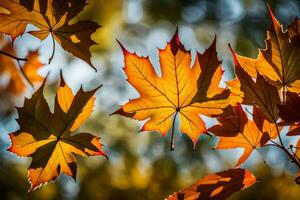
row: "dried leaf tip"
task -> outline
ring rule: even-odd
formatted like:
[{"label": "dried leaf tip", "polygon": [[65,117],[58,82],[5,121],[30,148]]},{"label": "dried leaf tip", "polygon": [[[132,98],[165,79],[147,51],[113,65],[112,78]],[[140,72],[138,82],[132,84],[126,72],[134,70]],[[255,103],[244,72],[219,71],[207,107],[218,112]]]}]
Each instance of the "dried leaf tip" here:
[{"label": "dried leaf tip", "polygon": [[124,55],[126,55],[130,53],[118,39],[116,39],[117,42],[121,48]]},{"label": "dried leaf tip", "polygon": [[279,24],[279,23],[274,14],[273,13],[273,12],[269,4],[267,3],[268,12],[270,17],[271,17],[272,23],[275,24],[275,23],[278,24]]},{"label": "dried leaf tip", "polygon": [[131,118],[136,114],[134,113],[128,113],[126,112],[121,108],[110,114],[110,116],[111,116],[116,114]]},{"label": "dried leaf tip", "polygon": [[229,42],[228,45],[228,46],[232,55],[235,66],[236,69],[239,65],[239,63],[236,57],[236,55]]},{"label": "dried leaf tip", "polygon": [[183,45],[180,40],[179,35],[178,27],[177,27],[175,32],[170,42],[171,47],[171,51],[174,56],[177,54],[178,50],[180,50],[186,52],[186,50],[185,50]]}]

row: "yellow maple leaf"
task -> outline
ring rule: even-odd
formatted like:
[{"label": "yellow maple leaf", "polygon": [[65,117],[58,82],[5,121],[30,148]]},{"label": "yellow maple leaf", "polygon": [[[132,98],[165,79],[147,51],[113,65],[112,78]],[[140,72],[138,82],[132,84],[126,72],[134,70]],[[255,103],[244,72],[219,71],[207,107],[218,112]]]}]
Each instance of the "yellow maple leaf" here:
[{"label": "yellow maple leaf", "polygon": [[300,39],[299,35],[295,37],[290,38],[288,31],[284,31],[282,27],[271,11],[270,7],[268,7],[272,23],[271,27],[269,31],[267,31],[266,48],[259,50],[258,58],[254,59],[238,55],[236,57],[242,68],[252,77],[256,77],[257,72],[269,79],[269,82],[285,93],[286,89],[293,92],[300,92],[300,58],[299,54],[300,48]]},{"label": "yellow maple leaf", "polygon": [[102,145],[99,141],[99,137],[86,133],[81,133],[75,134],[73,133],[90,115],[94,106],[95,99],[94,94],[99,87],[93,90],[85,92],[81,87],[75,97],[68,85],[64,81],[61,77],[61,84],[57,91],[55,103],[54,113],[50,112],[48,105],[43,95],[44,84],[36,91],[30,99],[26,99],[23,107],[18,108],[19,117],[17,120],[21,128],[10,135],[12,144],[9,150],[19,156],[32,157],[32,161],[28,169],[29,173],[29,180],[31,184],[30,191],[35,189],[51,180],[55,180],[60,173],[64,173],[76,179],[76,167],[77,169],[75,154],[83,156],[88,156],[101,155],[106,156],[102,149]]},{"label": "yellow maple leaf", "polygon": [[140,93],[140,97],[136,99],[131,100],[120,108],[116,113],[139,120],[147,120],[141,131],[150,131],[155,130],[160,131],[164,137],[172,125],[172,130],[171,149],[175,148],[173,139],[175,120],[178,115],[180,119],[180,130],[189,136],[195,145],[200,134],[206,132],[205,122],[198,115],[214,116],[222,113],[224,108],[230,104],[234,104],[234,98],[227,89],[220,88],[219,84],[223,73],[220,60],[218,60],[216,50],[216,40],[213,41],[211,45],[203,54],[197,53],[194,64],[191,63],[191,52],[186,50],[180,41],[177,30],[173,37],[164,49],[159,49],[159,58],[161,70],[161,77],[157,75],[148,57],[141,57],[133,53],[131,53],[122,46],[125,60],[125,66],[124,70],[128,78],[128,82]]}]

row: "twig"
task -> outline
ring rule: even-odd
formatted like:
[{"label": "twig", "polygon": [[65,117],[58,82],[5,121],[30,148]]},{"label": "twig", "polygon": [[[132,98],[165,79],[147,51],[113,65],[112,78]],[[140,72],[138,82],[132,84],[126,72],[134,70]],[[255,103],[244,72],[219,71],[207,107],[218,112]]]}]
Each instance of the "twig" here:
[{"label": "twig", "polygon": [[300,170],[300,163],[297,159],[297,158],[294,157],[283,144],[282,140],[280,136],[280,132],[278,126],[277,122],[276,124],[275,122],[276,129],[279,137],[280,143],[280,145],[273,145],[281,149],[282,150],[289,156],[293,163],[295,163]]},{"label": "twig", "polygon": [[284,146],[280,133],[279,128],[277,123],[275,121],[275,124],[278,135],[281,146],[284,147]]},{"label": "twig", "polygon": [[24,71],[18,59],[17,61],[18,65],[22,74],[26,80],[31,86],[33,89],[34,87],[34,85],[33,85],[28,77]]},{"label": "twig", "polygon": [[299,163],[300,161],[300,160],[296,152],[298,151],[296,150],[297,151],[293,151],[293,148],[298,149],[300,148],[295,147],[292,145],[291,144],[290,148],[294,156],[298,161]]},{"label": "twig", "polygon": [[286,87],[287,86],[283,85],[282,96],[282,102],[284,106],[286,102]]},{"label": "twig", "polygon": [[16,60],[19,61],[28,61],[28,58],[20,58],[10,54],[1,50],[0,49],[0,54],[2,54],[6,56]]}]

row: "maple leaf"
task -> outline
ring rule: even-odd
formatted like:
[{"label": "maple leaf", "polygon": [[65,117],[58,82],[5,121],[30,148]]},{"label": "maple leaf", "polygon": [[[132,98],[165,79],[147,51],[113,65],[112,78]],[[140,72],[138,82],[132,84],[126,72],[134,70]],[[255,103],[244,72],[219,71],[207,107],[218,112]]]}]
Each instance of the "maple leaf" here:
[{"label": "maple leaf", "polygon": [[0,13],[0,32],[11,36],[13,40],[25,32],[26,27],[29,23],[40,29],[38,30],[28,32],[41,40],[46,39],[50,33],[53,40],[53,53],[49,60],[50,62],[54,56],[55,46],[55,41],[57,41],[63,48],[86,62],[95,69],[90,60],[91,55],[90,51],[90,47],[96,43],[91,39],[91,35],[100,27],[97,23],[87,20],[73,22],[73,18],[87,5],[86,0],[62,0],[58,1],[50,0],[1,0],[0,7],[4,11]]},{"label": "maple leaf", "polygon": [[159,58],[161,70],[161,77],[158,76],[148,57],[139,57],[136,53],[131,53],[120,44],[124,53],[125,65],[124,70],[128,78],[128,82],[140,93],[140,97],[129,101],[113,114],[118,114],[139,120],[147,120],[140,131],[149,131],[153,130],[160,131],[164,137],[172,125],[171,149],[174,150],[174,131],[175,119],[179,114],[181,132],[187,134],[191,139],[195,145],[200,134],[206,132],[205,122],[199,117],[199,113],[208,116],[214,116],[222,113],[222,109],[229,105],[233,100],[229,94],[229,90],[219,87],[219,83],[223,72],[220,61],[217,59],[216,46],[216,40],[213,41],[211,45],[203,54],[197,52],[195,63],[191,66],[191,52],[185,49],[180,41],[177,30],[170,42],[169,41],[164,49],[159,49]]},{"label": "maple leaf", "polygon": [[243,190],[251,186],[257,182],[256,178],[250,171],[239,168],[231,169],[213,174],[210,174],[202,178],[195,183],[191,186],[173,194],[168,197],[167,200],[221,200],[226,199],[234,193],[238,191]]},{"label": "maple leaf", "polygon": [[277,132],[275,124],[271,123],[264,118],[265,115],[259,114],[259,110],[254,111],[254,121],[249,120],[246,114],[242,109],[241,104],[233,108],[233,115],[229,117],[218,117],[219,124],[215,125],[207,130],[215,135],[220,137],[219,143],[217,144],[216,149],[221,149],[242,148],[245,150],[237,162],[236,166],[239,166],[247,160],[256,148],[264,146],[271,138],[275,139],[277,136]]},{"label": "maple leaf", "polygon": [[85,156],[101,155],[106,156],[102,149],[102,145],[99,141],[99,137],[84,132],[76,134],[73,133],[90,115],[94,106],[95,99],[94,94],[99,87],[93,90],[85,92],[81,88],[74,97],[71,90],[61,77],[61,83],[56,95],[54,113],[50,112],[48,105],[43,95],[44,84],[36,91],[30,99],[26,99],[23,107],[17,109],[19,117],[17,121],[21,128],[15,132],[10,134],[12,145],[8,150],[19,156],[32,157],[32,161],[28,169],[28,174],[31,185],[30,191],[31,191],[51,180],[55,180],[60,173],[64,173],[76,179],[76,159],[74,154]]},{"label": "maple leaf", "polygon": [[[0,54],[0,75],[7,73],[9,76],[9,80],[8,85],[7,83],[5,87],[0,88],[1,92],[5,92],[7,94],[11,94],[15,96],[17,96],[24,92],[26,88],[26,85],[23,79],[23,76],[30,84],[34,85],[38,83],[40,83],[45,79],[37,73],[38,71],[43,65],[40,61],[38,51],[28,52],[28,61],[25,62],[23,66],[16,66],[15,60],[3,54]],[[3,52],[10,53],[8,54],[14,55],[15,51],[12,47],[11,43],[4,40],[3,43],[3,49],[2,47]],[[22,67],[21,72],[20,72],[19,68]]]},{"label": "maple leaf", "polygon": [[278,114],[279,112],[277,105],[281,103],[277,88],[269,83],[264,77],[258,73],[255,80],[243,69],[240,63],[240,59],[237,58],[235,52],[230,48],[234,59],[236,79],[227,82],[227,84],[233,94],[240,96],[243,100],[242,104],[254,105],[260,109],[261,111],[269,121],[274,123],[278,120],[279,116]]},{"label": "maple leaf", "polygon": [[261,110],[254,106],[253,109],[253,115],[252,113],[253,120],[258,128],[263,134],[267,139],[276,139],[278,136],[278,132],[280,132],[282,130],[283,126],[278,125],[278,129],[279,130],[277,131],[276,125],[275,123],[271,123],[267,120],[265,116],[261,111]]},{"label": "maple leaf", "polygon": [[243,69],[252,77],[256,77],[257,72],[263,75],[275,86],[279,89],[283,90],[283,94],[286,89],[290,91],[296,92],[300,92],[300,56],[297,55],[300,50],[300,35],[290,38],[288,31],[284,31],[282,27],[271,11],[270,7],[268,7],[272,23],[271,27],[269,31],[267,31],[266,48],[264,49],[259,50],[258,58],[254,59],[237,55],[236,54],[236,58],[240,64]]}]

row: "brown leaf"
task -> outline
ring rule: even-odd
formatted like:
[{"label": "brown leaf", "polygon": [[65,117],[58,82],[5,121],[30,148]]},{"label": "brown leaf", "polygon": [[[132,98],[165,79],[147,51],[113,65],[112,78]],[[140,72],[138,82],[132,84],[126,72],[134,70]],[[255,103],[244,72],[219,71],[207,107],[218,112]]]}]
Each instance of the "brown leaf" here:
[{"label": "brown leaf", "polygon": [[224,200],[231,196],[235,192],[239,191],[251,186],[257,182],[256,178],[250,171],[243,169],[237,168],[235,169],[231,169],[213,174],[208,175],[197,181],[196,183],[189,187],[181,190],[169,196],[166,200]]},{"label": "brown leaf", "polygon": [[[272,23],[270,28],[267,32],[267,37],[265,41],[266,45],[266,49],[260,49],[259,52],[258,57],[254,59],[237,55],[236,54],[236,58],[242,67],[251,77],[256,78],[258,73],[266,77],[270,83],[276,87],[281,90],[288,90],[294,92],[300,92],[300,58],[299,54],[300,48],[300,35],[295,35],[294,37],[290,38],[289,34],[296,25],[291,26],[289,31],[284,31],[281,25],[272,12],[269,6],[269,13]],[[297,28],[298,31],[298,25]]]},{"label": "brown leaf", "polygon": [[[0,0],[0,8],[5,9],[6,13],[0,13],[0,32],[11,36],[13,40],[17,37],[24,33],[28,24],[32,24],[40,29],[36,31],[30,31],[29,33],[42,40],[48,37],[49,33],[52,37],[53,41],[57,41],[63,48],[71,53],[75,56],[80,58],[94,68],[90,60],[91,55],[90,50],[91,45],[98,44],[92,40],[91,36],[100,26],[96,23],[89,20],[79,21],[73,22],[73,18],[77,16],[78,13],[82,11],[86,4],[87,0],[62,0],[58,1],[50,0],[35,0],[31,1],[25,0]],[[54,50],[55,46],[53,46],[53,53],[50,59],[51,60],[54,54]]]},{"label": "brown leaf", "polygon": [[[264,146],[271,138],[275,138],[278,134],[274,135],[274,130],[268,128],[275,126],[275,125],[266,120],[263,121],[265,127],[258,128],[260,127],[262,122],[258,120],[254,121],[250,121],[240,105],[233,108],[233,115],[229,117],[218,117],[219,124],[216,125],[208,129],[208,131],[213,133],[214,135],[219,136],[220,139],[215,149],[222,149],[243,148],[244,150],[236,165],[239,166],[247,160],[256,148]],[[258,122],[259,121],[259,124],[255,124]]]},{"label": "brown leaf", "polygon": [[297,123],[295,124],[290,126],[289,130],[287,134],[287,136],[295,136],[300,135],[300,127],[299,123]]},{"label": "brown leaf", "polygon": [[279,95],[276,87],[270,84],[262,75],[258,74],[255,80],[242,68],[239,61],[236,57],[236,55],[230,47],[234,60],[235,66],[236,79],[228,82],[227,83],[232,93],[233,93],[239,96],[243,99],[243,104],[252,105],[257,106],[269,121],[275,123],[279,117],[279,111],[277,105],[281,103]]},{"label": "brown leaf", "polygon": [[277,105],[279,109],[279,115],[284,121],[289,123],[298,122],[300,121],[300,98],[298,94],[297,93],[287,92],[286,95],[286,102],[283,104],[281,104]]}]

